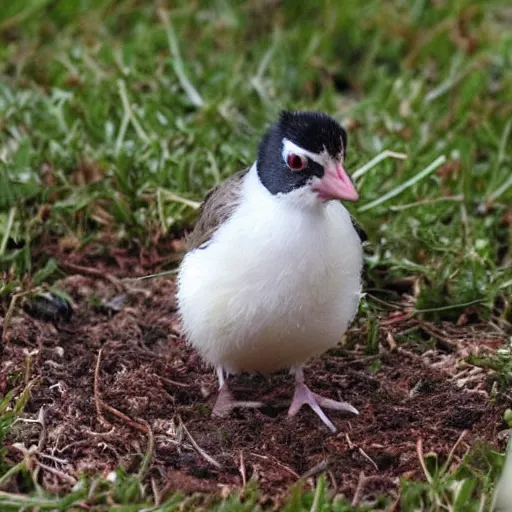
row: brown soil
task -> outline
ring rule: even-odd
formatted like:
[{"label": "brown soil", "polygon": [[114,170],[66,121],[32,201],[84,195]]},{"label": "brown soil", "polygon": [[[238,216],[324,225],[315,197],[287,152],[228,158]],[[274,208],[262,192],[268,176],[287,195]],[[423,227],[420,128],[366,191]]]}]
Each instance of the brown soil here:
[{"label": "brown soil", "polygon": [[[216,492],[241,488],[244,479],[256,478],[267,500],[277,504],[302,474],[326,465],[331,488],[352,498],[361,473],[371,477],[362,495],[384,492],[397,493],[398,477],[422,478],[416,447],[421,438],[425,452],[434,451],[442,456],[448,453],[464,431],[468,431],[455,452],[460,457],[478,440],[496,444],[504,407],[490,404],[486,375],[461,360],[468,352],[494,349],[504,341],[478,324],[459,326],[435,326],[401,315],[381,319],[379,357],[364,354],[363,344],[368,334],[362,321],[347,334],[346,343],[308,366],[306,376],[312,389],[330,397],[350,401],[360,412],[360,416],[349,421],[332,412],[328,413],[339,431],[333,436],[306,407],[292,420],[285,415],[294,385],[286,371],[270,376],[244,375],[233,378],[232,387],[237,397],[265,401],[262,410],[238,410],[227,419],[213,419],[209,416],[218,391],[214,372],[204,367],[196,353],[186,345],[179,332],[172,277],[130,283],[127,298],[119,313],[100,305],[101,300],[120,296],[120,284],[102,278],[86,276],[79,272],[63,280],[61,285],[74,299],[75,313],[70,323],[54,325],[30,317],[20,309],[13,318],[6,334],[7,343],[0,367],[0,395],[14,386],[22,388],[24,379],[37,379],[24,418],[44,418],[44,429],[39,423],[17,422],[10,441],[38,446],[39,460],[67,475],[106,473],[121,465],[130,471],[137,471],[148,445],[149,430],[156,442],[147,476],[161,491]],[[394,336],[415,327],[434,343],[432,349],[424,353],[413,347],[395,346]],[[42,469],[42,483],[47,489],[58,490],[70,485],[61,475]],[[12,446],[7,456],[12,460],[20,460],[21,453]],[[95,369],[102,349],[97,374],[95,398]],[[118,416],[109,406],[126,415]],[[26,376],[28,357],[31,365]]]}]

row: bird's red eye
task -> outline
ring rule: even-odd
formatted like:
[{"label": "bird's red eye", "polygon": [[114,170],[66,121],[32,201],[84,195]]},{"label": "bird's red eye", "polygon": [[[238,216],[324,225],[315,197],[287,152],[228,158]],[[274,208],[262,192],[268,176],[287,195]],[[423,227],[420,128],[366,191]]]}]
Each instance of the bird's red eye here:
[{"label": "bird's red eye", "polygon": [[288,167],[292,170],[297,171],[304,169],[306,166],[306,160],[302,157],[296,154],[290,153],[287,157],[287,163]]}]

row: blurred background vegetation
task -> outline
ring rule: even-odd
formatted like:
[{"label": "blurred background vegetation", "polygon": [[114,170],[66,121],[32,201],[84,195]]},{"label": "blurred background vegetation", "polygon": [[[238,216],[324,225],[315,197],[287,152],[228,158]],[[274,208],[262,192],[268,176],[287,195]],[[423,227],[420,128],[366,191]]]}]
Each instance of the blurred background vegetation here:
[{"label": "blurred background vegetation", "polygon": [[[354,172],[386,149],[408,155],[405,160],[386,159],[359,178],[362,212],[353,211],[370,235],[369,280],[376,286],[411,275],[420,276],[424,284],[417,308],[429,309],[481,301],[489,314],[498,301],[500,320],[510,320],[510,300],[503,298],[511,288],[511,214],[512,14],[504,2],[439,0],[344,2],[215,1],[149,2],[130,0],[35,0],[6,2],[0,14],[0,206],[1,264],[11,278],[19,278],[45,265],[47,256],[31,257],[30,249],[45,231],[55,236],[64,250],[76,250],[98,239],[113,244],[147,246],[163,235],[172,236],[193,219],[195,202],[227,175],[252,162],[259,137],[281,108],[323,110],[343,122],[349,131],[348,169]],[[436,167],[407,190],[376,206],[364,207],[418,175],[434,161]]]},{"label": "blurred background vegetation", "polygon": [[[193,211],[182,199],[200,199],[205,191],[233,171],[252,162],[259,136],[281,108],[326,110],[348,126],[350,138],[348,166],[353,171],[387,148],[409,155],[405,161],[386,161],[371,171],[358,183],[363,201],[368,202],[401,184],[443,154],[447,160],[443,167],[391,201],[357,216],[379,246],[371,262],[401,273],[421,273],[431,282],[424,307],[495,298],[508,279],[503,263],[510,265],[510,232],[506,206],[511,205],[510,139],[512,95],[510,11],[488,2],[366,2],[364,6],[354,1],[299,5],[292,2],[184,2],[177,4],[104,0],[73,2],[40,0],[29,4],[11,1],[1,12],[1,186],[0,193],[3,264],[15,263],[18,276],[31,270],[30,244],[44,229],[66,239],[66,246],[75,249],[108,232],[121,242],[148,244],[155,232],[165,233],[191,218]],[[25,247],[7,251],[24,242]]]}]

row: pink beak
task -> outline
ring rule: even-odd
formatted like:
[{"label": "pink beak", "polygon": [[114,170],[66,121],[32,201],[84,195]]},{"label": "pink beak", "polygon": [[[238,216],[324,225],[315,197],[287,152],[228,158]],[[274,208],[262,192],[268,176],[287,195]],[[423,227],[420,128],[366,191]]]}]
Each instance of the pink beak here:
[{"label": "pink beak", "polygon": [[333,164],[327,166],[323,177],[313,185],[313,190],[317,192],[320,200],[325,201],[336,199],[347,201],[358,201],[359,197],[355,188],[341,164]]}]

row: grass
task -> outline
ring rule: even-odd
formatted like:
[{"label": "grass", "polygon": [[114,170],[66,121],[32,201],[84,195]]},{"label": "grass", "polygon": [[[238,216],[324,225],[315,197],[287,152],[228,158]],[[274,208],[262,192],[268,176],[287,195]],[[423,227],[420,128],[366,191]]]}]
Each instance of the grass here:
[{"label": "grass", "polygon": [[[111,245],[146,247],[158,236],[172,236],[193,221],[197,205],[206,191],[234,171],[253,162],[259,136],[282,108],[323,110],[345,123],[349,132],[348,169],[356,173],[362,202],[352,210],[373,241],[367,260],[368,286],[383,291],[405,277],[417,279],[416,313],[438,320],[454,320],[470,305],[495,328],[510,334],[512,315],[512,179],[512,36],[510,16],[503,1],[354,1],[314,3],[232,1],[160,2],[125,0],[40,0],[29,2],[13,0],[0,11],[0,293],[4,316],[14,294],[52,283],[64,274],[54,260],[36,250],[44,232],[64,247],[78,249],[102,240],[106,256]],[[488,468],[443,472],[421,484],[404,482],[403,499],[407,507],[437,507],[447,495],[456,504],[454,486],[460,485],[460,494],[486,484],[499,465],[495,460]],[[147,498],[129,474],[113,482],[86,483],[66,498],[49,497],[38,492],[9,505],[12,511],[38,502],[40,509],[64,509],[83,500],[93,485],[120,506],[126,488],[136,487],[140,504]],[[498,369],[505,385],[511,381],[510,350],[504,349],[490,361],[479,361]],[[348,510],[345,505],[323,504],[325,489],[314,495],[299,495],[308,511],[315,499],[316,510]],[[249,499],[243,506],[237,500],[219,505],[222,510],[252,510]],[[0,415],[0,442],[10,423],[5,407]],[[370,299],[362,314],[381,307]],[[165,510],[174,510],[174,496]],[[476,504],[460,510],[479,510]]]}]

